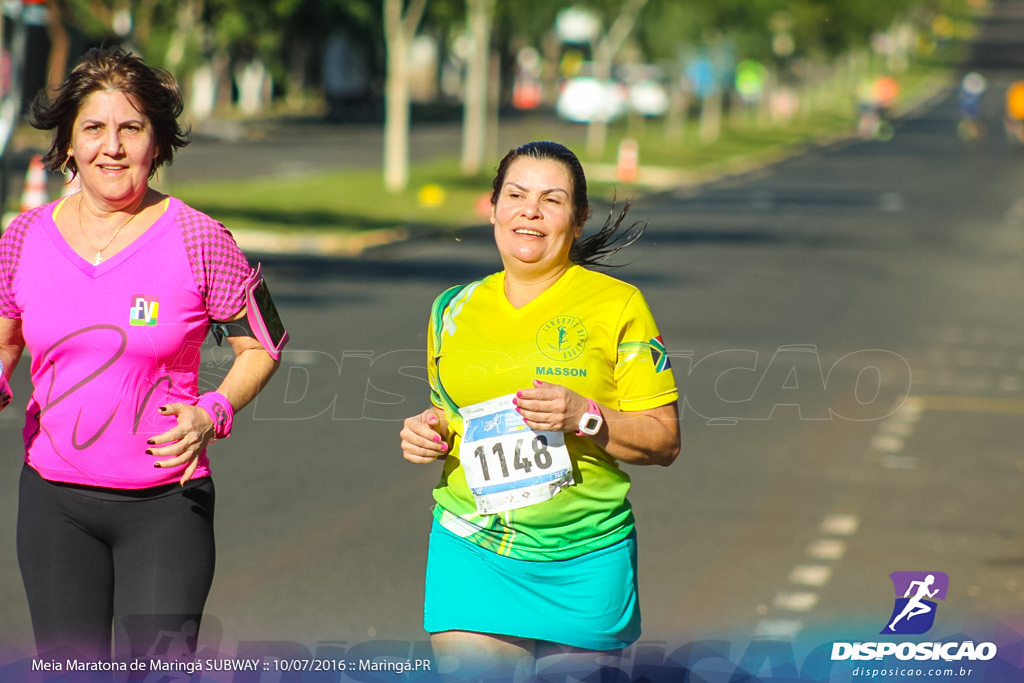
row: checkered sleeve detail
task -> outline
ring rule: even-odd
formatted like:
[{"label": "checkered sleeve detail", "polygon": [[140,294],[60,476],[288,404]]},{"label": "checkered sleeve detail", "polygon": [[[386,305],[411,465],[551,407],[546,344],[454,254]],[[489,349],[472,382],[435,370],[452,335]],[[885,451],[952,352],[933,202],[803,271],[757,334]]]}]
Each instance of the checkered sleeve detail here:
[{"label": "checkered sleeve detail", "polygon": [[20,262],[27,232],[40,218],[47,209],[52,210],[52,205],[45,205],[30,210],[15,217],[0,238],[0,317],[11,319],[21,319],[21,311],[16,302],[14,290],[14,282]]},{"label": "checkered sleeve detail", "polygon": [[188,259],[199,291],[206,303],[207,312],[210,318],[216,320],[228,320],[236,316],[245,305],[244,285],[253,270],[229,231],[221,223],[182,203],[175,219],[181,232]]}]

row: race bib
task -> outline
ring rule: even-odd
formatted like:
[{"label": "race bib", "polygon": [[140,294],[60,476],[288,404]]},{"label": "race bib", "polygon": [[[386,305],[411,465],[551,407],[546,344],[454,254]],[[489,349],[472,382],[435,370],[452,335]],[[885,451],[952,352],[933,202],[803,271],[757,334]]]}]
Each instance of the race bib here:
[{"label": "race bib", "polygon": [[535,432],[527,426],[512,402],[514,394],[505,396],[459,409],[464,421],[464,433],[460,450],[462,465],[480,514],[492,514],[533,505],[550,499],[563,489],[573,484],[572,464],[561,432]]}]

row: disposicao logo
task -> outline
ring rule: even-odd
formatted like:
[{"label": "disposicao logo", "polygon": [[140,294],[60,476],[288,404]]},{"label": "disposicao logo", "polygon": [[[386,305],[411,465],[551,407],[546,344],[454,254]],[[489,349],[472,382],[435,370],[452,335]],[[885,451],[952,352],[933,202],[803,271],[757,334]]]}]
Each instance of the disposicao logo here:
[{"label": "disposicao logo", "polygon": [[896,596],[894,607],[886,627],[879,633],[884,634],[917,635],[923,634],[932,628],[936,616],[937,604],[936,600],[945,600],[949,586],[949,578],[945,573],[936,571],[922,572],[904,572],[890,573]]},{"label": "disposicao logo", "polygon": [[[890,575],[895,593],[893,611],[880,635],[920,635],[930,630],[934,624],[938,605],[937,600],[945,600],[949,589],[949,578],[945,573],[937,571],[920,571],[916,572],[895,572]],[[880,660],[893,656],[902,661],[912,660],[925,661],[989,661],[997,655],[997,646],[992,642],[954,641],[937,642],[833,642],[831,657],[832,661],[851,660]]]}]

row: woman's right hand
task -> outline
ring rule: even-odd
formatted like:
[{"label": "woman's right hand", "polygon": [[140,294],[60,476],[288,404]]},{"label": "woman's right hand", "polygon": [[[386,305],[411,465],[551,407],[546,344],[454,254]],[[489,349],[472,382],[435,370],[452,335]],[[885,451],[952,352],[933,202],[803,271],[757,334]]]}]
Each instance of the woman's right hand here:
[{"label": "woman's right hand", "polygon": [[447,423],[442,411],[435,407],[431,407],[419,414],[405,419],[400,435],[402,440],[401,445],[404,458],[410,462],[417,464],[424,464],[432,462],[441,456],[447,454],[449,445],[443,438],[447,433]]}]

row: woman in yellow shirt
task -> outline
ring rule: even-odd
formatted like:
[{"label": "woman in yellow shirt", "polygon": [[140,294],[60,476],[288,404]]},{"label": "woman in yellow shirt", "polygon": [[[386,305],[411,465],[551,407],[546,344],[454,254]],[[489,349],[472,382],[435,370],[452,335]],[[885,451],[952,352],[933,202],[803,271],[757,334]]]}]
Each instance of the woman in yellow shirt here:
[{"label": "woman in yellow shirt", "polygon": [[580,238],[590,212],[583,166],[570,150],[554,142],[533,142],[513,150],[502,160],[492,187],[491,222],[504,269],[477,282],[449,289],[435,301],[428,327],[428,362],[432,407],[406,420],[401,433],[404,458],[420,465],[444,459],[428,556],[424,625],[437,655],[459,658],[459,676],[532,674],[535,662],[550,653],[575,656],[583,666],[594,666],[599,654],[618,651],[640,637],[640,619],[636,580],[636,538],[627,494],[631,480],[618,463],[670,465],[679,452],[678,395],[665,348],[643,296],[636,287],[587,268],[635,240],[644,226],[620,232],[628,208],[591,238]]}]

